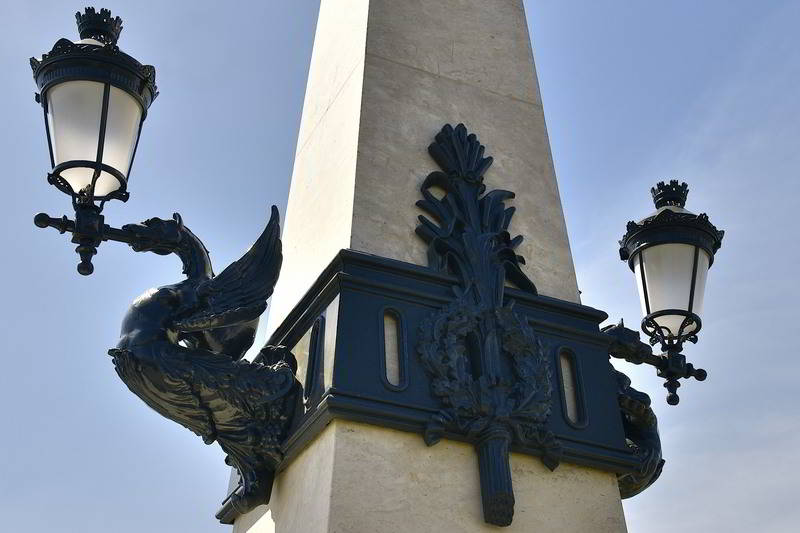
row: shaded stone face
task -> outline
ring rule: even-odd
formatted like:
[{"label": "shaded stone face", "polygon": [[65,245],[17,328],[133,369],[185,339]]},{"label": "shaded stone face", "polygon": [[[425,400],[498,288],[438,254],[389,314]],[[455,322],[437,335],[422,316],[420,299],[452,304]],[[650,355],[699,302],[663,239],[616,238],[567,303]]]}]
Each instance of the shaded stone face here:
[{"label": "shaded stone face", "polygon": [[520,1],[485,2],[448,0],[433,2],[371,2],[369,11],[352,240],[353,248],[419,264],[426,264],[424,247],[408,238],[415,225],[417,212],[413,207],[421,181],[435,166],[423,150],[444,123],[464,123],[470,131],[476,133],[496,161],[485,178],[489,187],[515,191],[518,213],[511,230],[526,237],[519,251],[528,260],[527,272],[541,293],[577,302],[577,289],[536,79],[524,12]]}]

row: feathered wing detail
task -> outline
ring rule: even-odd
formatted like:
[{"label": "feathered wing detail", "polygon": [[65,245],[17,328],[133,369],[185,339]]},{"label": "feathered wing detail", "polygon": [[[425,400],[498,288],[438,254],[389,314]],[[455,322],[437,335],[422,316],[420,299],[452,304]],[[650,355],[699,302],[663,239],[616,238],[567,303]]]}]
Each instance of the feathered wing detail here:
[{"label": "feathered wing detail", "polygon": [[287,363],[281,362],[268,366],[259,363],[233,362],[225,355],[199,350],[191,350],[164,343],[157,346],[139,346],[132,349],[110,349],[117,373],[130,390],[161,415],[182,425],[201,437],[206,444],[216,441],[227,455],[226,463],[237,468],[242,484],[235,496],[236,506],[242,513],[269,500],[275,468],[283,458],[281,446],[294,415],[302,405],[302,388],[294,376],[294,371]]},{"label": "feathered wing detail", "polygon": [[[201,351],[186,351],[178,347],[179,352],[167,356],[163,353],[134,352],[126,349],[109,349],[118,375],[126,385],[149,406],[163,416],[182,425],[201,437],[209,444],[216,439],[224,446],[256,446],[250,433],[240,429],[252,425],[264,427],[269,423],[283,423],[270,412],[271,406],[286,397],[296,385],[293,370],[285,362],[272,365],[234,363],[224,355]],[[273,454],[276,451],[267,446],[259,452]],[[212,410],[210,405],[226,405],[225,409]]]},{"label": "feathered wing detail", "polygon": [[[128,231],[178,233],[176,249],[144,247],[140,251],[180,252],[187,280],[148,293],[137,301],[123,324],[123,333],[118,348],[110,350],[118,374],[131,391],[159,413],[200,435],[207,444],[217,441],[227,455],[226,462],[237,469],[241,477],[240,487],[225,501],[240,514],[268,501],[275,470],[283,458],[282,445],[296,412],[302,412],[302,387],[295,377],[294,358],[288,350],[278,347],[270,350],[274,355],[267,364],[237,360],[252,343],[256,324],[277,281],[282,261],[278,210],[273,206],[269,223],[251,248],[214,279],[205,247],[183,224],[178,216],[169,221],[154,219],[142,225],[129,227]],[[163,322],[164,315],[170,317],[170,322]]]},{"label": "feathered wing detail", "polygon": [[271,295],[278,278],[282,261],[279,214],[277,208],[273,205],[270,221],[261,235],[252,246],[241,258],[230,265],[217,276],[201,283],[197,289],[198,299],[206,304],[199,307],[195,313],[176,322],[174,326],[178,331],[189,332],[217,328],[255,319],[261,315],[266,307],[266,301]]}]

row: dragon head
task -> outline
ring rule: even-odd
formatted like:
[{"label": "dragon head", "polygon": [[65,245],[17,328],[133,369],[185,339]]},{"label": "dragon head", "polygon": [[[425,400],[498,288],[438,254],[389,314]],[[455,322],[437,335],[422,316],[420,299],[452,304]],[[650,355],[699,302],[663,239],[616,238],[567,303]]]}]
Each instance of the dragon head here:
[{"label": "dragon head", "polygon": [[130,245],[136,252],[145,252],[149,251],[161,255],[166,255],[177,252],[181,246],[184,232],[184,227],[182,219],[178,213],[174,213],[172,219],[150,218],[139,224],[127,224],[122,227],[123,231],[133,233],[135,237]]}]

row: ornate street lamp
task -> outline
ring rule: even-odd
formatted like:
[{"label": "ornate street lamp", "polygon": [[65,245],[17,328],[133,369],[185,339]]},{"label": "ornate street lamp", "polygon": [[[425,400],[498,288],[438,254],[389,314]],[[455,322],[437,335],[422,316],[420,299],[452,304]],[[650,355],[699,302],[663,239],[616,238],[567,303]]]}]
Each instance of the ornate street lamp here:
[{"label": "ornate street lamp", "polygon": [[122,28],[122,20],[104,8],[98,12],[91,7],[76,15],[81,40],[77,42],[62,38],[57,41],[51,50],[39,59],[31,58],[30,62],[38,89],[35,100],[42,104],[52,169],[47,178],[49,183],[70,196],[76,213],[75,221],[51,218],[45,214],[36,215],[35,224],[41,227],[53,226],[62,232],[71,231],[81,260],[77,271],[88,276],[93,270],[91,259],[101,241],[110,239],[131,242],[121,231],[104,226],[101,211],[106,201],[113,199],[128,200],[127,185],[142,126],[150,105],[158,94],[155,82],[155,69],[149,65],[144,65],[119,49],[116,43]]},{"label": "ornate street lamp", "polygon": [[702,324],[701,317],[707,273],[721,244],[724,233],[711,224],[706,214],[695,215],[684,208],[688,192],[688,185],[672,179],[669,183],[659,182],[652,190],[656,211],[639,222],[628,222],[626,233],[620,242],[620,258],[626,261],[635,275],[644,316],[641,327],[652,345],[659,344],[665,355],[651,357],[660,377],[666,378],[667,400],[672,406],[680,402],[676,391],[680,385],[677,379],[693,377],[701,381],[707,377],[706,370],[694,368],[681,353],[683,345],[687,341],[695,343]]},{"label": "ornate street lamp", "polygon": [[277,280],[282,260],[278,209],[273,205],[269,224],[245,254],[215,276],[207,248],[186,226],[177,212],[171,219],[150,218],[142,223],[113,228],[105,224],[101,212],[106,200],[128,200],[127,184],[140,133],[149,106],[158,93],[155,84],[155,69],[120,51],[116,44],[123,22],[105,9],[86,8],[85,12],[76,14],[81,40],[76,43],[60,38],[49,53],[30,61],[39,91],[35,98],[43,105],[52,168],[47,181],[71,196],[76,220],[53,218],[43,212],[34,217],[35,225],[71,233],[81,259],[77,272],[88,276],[93,270],[91,259],[102,240],[128,243],[134,251],[179,256],[186,280],[150,291],[137,298],[123,322],[119,343],[108,352],[121,379],[153,409],[202,436],[206,445],[217,441],[227,455],[226,462],[240,473],[241,485],[225,502],[240,513],[268,501],[275,471],[283,456],[281,447],[303,393],[294,375],[298,363],[284,346],[265,346],[258,362],[250,363],[242,358],[254,342],[257,325]]}]

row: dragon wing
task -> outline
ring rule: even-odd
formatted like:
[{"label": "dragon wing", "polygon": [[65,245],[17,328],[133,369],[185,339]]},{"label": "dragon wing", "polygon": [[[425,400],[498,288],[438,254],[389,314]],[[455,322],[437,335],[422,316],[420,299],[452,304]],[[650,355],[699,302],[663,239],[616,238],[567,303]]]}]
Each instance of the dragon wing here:
[{"label": "dragon wing", "polygon": [[201,283],[197,289],[198,299],[206,304],[198,308],[192,315],[175,322],[174,326],[176,330],[185,332],[198,331],[228,326],[258,318],[266,308],[266,301],[271,295],[278,278],[282,261],[279,214],[276,207],[272,206],[270,221],[261,235],[247,252],[238,260],[231,264],[217,276]]}]

